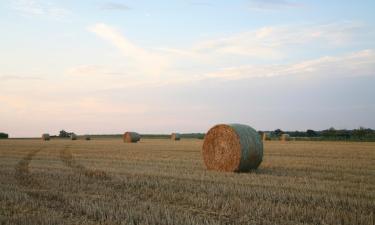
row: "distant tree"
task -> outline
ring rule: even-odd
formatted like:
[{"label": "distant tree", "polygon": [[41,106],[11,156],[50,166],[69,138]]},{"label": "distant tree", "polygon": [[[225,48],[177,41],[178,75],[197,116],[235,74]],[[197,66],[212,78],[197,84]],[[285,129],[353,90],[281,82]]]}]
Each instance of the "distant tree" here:
[{"label": "distant tree", "polygon": [[277,129],[273,132],[275,136],[281,136],[281,134],[285,133],[280,129]]},{"label": "distant tree", "polygon": [[196,138],[200,139],[204,139],[205,135],[206,134],[198,134],[198,137]]},{"label": "distant tree", "polygon": [[308,129],[306,132],[306,136],[309,137],[316,137],[317,136],[317,132],[313,131],[315,130]]},{"label": "distant tree", "polygon": [[343,130],[337,130],[336,133],[336,137],[338,137],[340,139],[350,139],[351,135],[351,132],[349,130],[345,130],[345,129]]},{"label": "distant tree", "polygon": [[336,133],[337,133],[335,128],[333,127],[332,127],[327,130],[323,130],[322,132],[322,136],[327,137],[331,137],[329,138],[336,137]]},{"label": "distant tree", "polygon": [[59,137],[70,137],[70,133],[66,132],[65,130],[61,130],[59,133]]},{"label": "distant tree", "polygon": [[373,130],[367,128],[361,127],[358,129],[356,129],[352,131],[352,135],[357,138],[361,139],[372,136],[374,132]]},{"label": "distant tree", "polygon": [[1,131],[0,135],[0,139],[8,139],[9,137],[10,136],[6,133],[2,133]]},{"label": "distant tree", "polygon": [[294,131],[292,132],[287,132],[290,136],[295,137],[306,137],[306,132],[300,131]]}]

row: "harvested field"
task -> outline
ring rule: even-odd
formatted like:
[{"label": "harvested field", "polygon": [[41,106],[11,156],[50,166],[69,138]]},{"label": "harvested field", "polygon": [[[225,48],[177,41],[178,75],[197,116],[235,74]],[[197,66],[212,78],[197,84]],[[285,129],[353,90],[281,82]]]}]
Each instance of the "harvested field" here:
[{"label": "harvested field", "polygon": [[143,139],[136,145],[124,145],[120,138],[87,141],[53,140],[46,142],[39,140],[0,140],[0,224],[246,224],[375,224],[375,143],[313,142],[287,142],[269,141],[264,143],[264,155],[262,163],[256,172],[244,173],[225,173],[206,170],[202,158],[202,140],[184,139],[175,143],[169,140]]}]

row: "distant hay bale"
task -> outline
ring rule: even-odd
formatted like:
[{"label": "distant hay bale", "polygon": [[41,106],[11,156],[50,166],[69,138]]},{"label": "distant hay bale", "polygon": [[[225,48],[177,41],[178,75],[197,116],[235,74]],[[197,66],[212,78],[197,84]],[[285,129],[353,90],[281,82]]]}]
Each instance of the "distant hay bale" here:
[{"label": "distant hay bale", "polygon": [[181,135],[178,133],[172,133],[171,136],[171,140],[178,141],[181,139]]},{"label": "distant hay bale", "polygon": [[289,135],[290,134],[282,134],[280,138],[281,141],[285,142],[286,141],[290,141],[291,139]]},{"label": "distant hay bale", "polygon": [[91,141],[91,137],[87,135],[85,136],[85,140],[89,141],[90,139]]},{"label": "distant hay bale", "polygon": [[70,137],[72,141],[73,140],[77,140],[77,135],[73,133],[72,133]]},{"label": "distant hay bale", "polygon": [[237,172],[244,172],[258,168],[262,161],[263,155],[263,144],[257,131],[250,126],[239,124],[220,124],[211,128],[207,133],[204,140],[202,152],[205,165],[210,170]]},{"label": "distant hay bale", "polygon": [[48,133],[44,133],[43,135],[42,133],[42,140],[47,141],[51,140],[50,139],[50,135]]},{"label": "distant hay bale", "polygon": [[141,138],[141,137],[138,133],[134,132],[125,132],[123,136],[123,141],[127,143],[134,143],[138,142]]},{"label": "distant hay bale", "polygon": [[262,137],[262,141],[264,141],[271,140],[271,136],[270,133],[264,132],[263,131]]}]

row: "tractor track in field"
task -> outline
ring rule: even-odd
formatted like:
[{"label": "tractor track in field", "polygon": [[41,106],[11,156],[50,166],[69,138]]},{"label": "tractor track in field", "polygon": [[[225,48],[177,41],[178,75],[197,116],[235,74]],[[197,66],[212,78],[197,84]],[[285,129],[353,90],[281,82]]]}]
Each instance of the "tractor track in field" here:
[{"label": "tractor track in field", "polygon": [[[218,220],[225,221],[228,223],[234,222],[235,218],[229,215],[218,214],[217,212],[207,210],[199,207],[195,207],[189,204],[185,204],[180,202],[176,203],[175,201],[166,201],[158,198],[156,193],[149,195],[143,194],[142,192],[134,193],[134,191],[128,190],[132,192],[126,192],[126,194],[131,195],[132,199],[140,202],[147,201],[157,204],[165,205],[176,210],[180,212],[188,212],[196,216],[207,218],[207,217]],[[60,150],[60,158],[63,163],[68,167],[74,170],[76,174],[82,174],[87,177],[94,179],[97,183],[107,184],[106,186],[110,188],[115,191],[119,191],[118,186],[126,186],[128,182],[121,181],[115,179],[109,175],[104,171],[96,169],[90,169],[77,162],[74,157],[70,149],[70,146],[66,146]],[[153,193],[153,190],[145,190],[144,194],[145,193]],[[120,191],[123,193],[128,188],[125,188]],[[128,176],[131,178],[132,175]]]},{"label": "tractor track in field", "polygon": [[[96,169],[89,169],[76,161],[70,149],[71,146],[67,145],[60,150],[60,159],[65,165],[73,170],[75,174],[81,174],[100,183],[104,184],[109,181],[111,189],[115,191],[120,191],[126,195],[130,195],[135,204],[141,202],[148,201],[158,205],[163,205],[182,213],[188,212],[193,215],[204,218],[209,218],[222,221],[226,224],[233,224],[238,218],[228,215],[222,214],[199,207],[194,206],[190,204],[179,201],[160,199],[155,191],[148,188],[141,188],[142,191],[136,192],[127,188],[128,182],[117,180],[115,180],[104,171]],[[79,213],[71,209],[70,204],[64,196],[64,193],[60,193],[53,190],[50,190],[31,175],[29,166],[34,157],[45,148],[43,147],[38,149],[30,151],[27,155],[20,160],[15,167],[16,172],[15,177],[22,186],[32,189],[24,191],[27,195],[36,200],[42,202],[41,204],[53,210],[59,209],[64,212],[64,214],[81,217],[85,217],[91,221],[95,221],[90,215]],[[129,174],[127,175],[131,179],[133,175]]]},{"label": "tractor track in field", "polygon": [[65,197],[63,192],[58,192],[50,189],[44,184],[35,179],[30,172],[29,166],[35,156],[46,147],[42,147],[31,151],[19,161],[15,167],[15,177],[18,182],[23,188],[28,188],[22,192],[27,194],[30,198],[35,200],[35,204],[40,205],[40,207],[46,207],[51,210],[56,211],[60,211],[64,213],[68,217],[83,217],[92,222],[97,224],[97,221],[91,216],[84,212],[84,210],[77,211],[71,207],[71,202]]},{"label": "tractor track in field", "polygon": [[60,152],[60,158],[63,163],[68,167],[72,169],[75,173],[82,174],[87,177],[90,178],[101,180],[111,180],[111,176],[108,175],[105,171],[96,169],[90,169],[80,164],[75,160],[73,155],[71,151],[70,150],[70,146],[65,146]]},{"label": "tractor track in field", "polygon": [[27,155],[20,160],[15,167],[15,177],[19,184],[25,187],[34,188],[40,188],[41,184],[30,174],[30,171],[29,166],[34,156],[42,150],[45,148],[41,146],[41,148],[30,151]]}]

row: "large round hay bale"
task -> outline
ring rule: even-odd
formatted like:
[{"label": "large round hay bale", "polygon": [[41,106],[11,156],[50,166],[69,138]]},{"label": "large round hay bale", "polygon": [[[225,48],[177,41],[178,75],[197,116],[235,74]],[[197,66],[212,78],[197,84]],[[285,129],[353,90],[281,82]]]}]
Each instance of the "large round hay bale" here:
[{"label": "large round hay bale", "polygon": [[123,136],[123,138],[124,142],[129,143],[134,143],[138,142],[141,138],[141,137],[138,133],[134,132],[125,132]]},{"label": "large round hay bale", "polygon": [[42,140],[47,141],[51,140],[50,139],[50,135],[48,133],[44,133],[43,135],[42,133]]},{"label": "large round hay bale", "polygon": [[73,140],[77,140],[77,135],[73,133],[72,133],[70,137],[72,141]]},{"label": "large round hay bale", "polygon": [[172,133],[171,136],[171,140],[178,141],[181,139],[181,135],[178,133]]},{"label": "large round hay bale", "polygon": [[207,169],[220,171],[241,172],[245,172],[258,167],[262,161],[263,155],[263,145],[259,135],[256,130],[249,126],[240,124],[220,124],[211,128],[206,134],[203,145],[203,158]]},{"label": "large round hay bale", "polygon": [[286,141],[290,141],[290,138],[289,134],[282,134],[280,138],[281,141],[285,142]]}]

